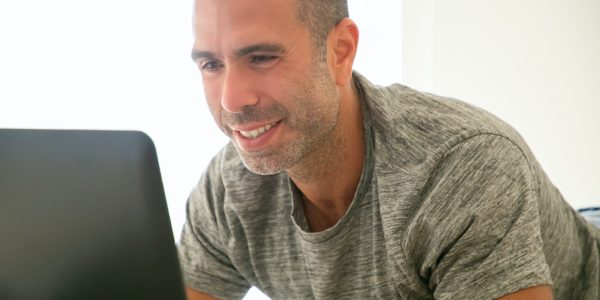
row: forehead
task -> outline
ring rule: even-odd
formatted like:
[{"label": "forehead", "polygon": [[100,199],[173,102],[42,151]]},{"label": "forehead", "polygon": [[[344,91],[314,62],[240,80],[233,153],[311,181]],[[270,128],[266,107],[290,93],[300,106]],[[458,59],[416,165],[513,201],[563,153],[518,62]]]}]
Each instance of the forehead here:
[{"label": "forehead", "polygon": [[296,17],[296,0],[196,0],[194,12],[194,29],[195,37],[194,48],[215,51],[243,47],[249,44],[272,42],[285,43],[282,39],[298,38],[298,35],[307,30],[300,23]]}]

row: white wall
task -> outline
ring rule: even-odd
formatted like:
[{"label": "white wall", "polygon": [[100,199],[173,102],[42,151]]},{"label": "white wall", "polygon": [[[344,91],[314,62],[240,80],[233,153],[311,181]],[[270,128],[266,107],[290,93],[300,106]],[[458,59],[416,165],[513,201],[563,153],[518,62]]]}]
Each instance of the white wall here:
[{"label": "white wall", "polygon": [[189,57],[192,42],[191,25],[192,1],[120,0],[89,1],[67,0],[33,0],[29,1],[0,1],[0,127],[21,128],[135,129],[145,131],[154,139],[158,152],[174,233],[178,237],[185,213],[184,206],[189,192],[211,157],[226,141],[216,127],[205,105],[199,73]]},{"label": "white wall", "polygon": [[545,170],[566,199],[575,207],[600,205],[600,76],[600,0],[488,0],[484,1],[472,0],[437,1],[433,0],[403,0],[403,78],[405,84],[435,93],[459,98],[491,111],[514,126],[525,138]]},{"label": "white wall", "polygon": [[381,85],[387,85],[402,81],[402,51],[403,51],[401,34],[402,18],[402,1],[376,0],[348,0],[350,17],[356,22],[359,29],[359,45],[354,68],[374,83]]}]

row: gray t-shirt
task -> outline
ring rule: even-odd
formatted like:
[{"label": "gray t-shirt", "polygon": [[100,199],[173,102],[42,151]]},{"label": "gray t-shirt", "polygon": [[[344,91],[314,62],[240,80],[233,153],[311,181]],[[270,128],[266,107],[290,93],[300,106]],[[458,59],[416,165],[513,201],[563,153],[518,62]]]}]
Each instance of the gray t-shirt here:
[{"label": "gray t-shirt", "polygon": [[178,246],[186,285],[221,298],[241,298],[252,285],[275,299],[492,299],[528,287],[552,283],[555,299],[600,299],[600,231],[586,222],[566,203],[547,177],[520,136],[509,126],[485,111],[459,101],[419,92],[400,85],[377,88],[356,72],[354,78],[362,97],[367,156],[355,198],[345,215],[336,225],[322,232],[309,232],[298,191],[286,174],[262,176],[251,173],[242,164],[234,147],[230,144],[217,154],[189,197],[186,224]]}]

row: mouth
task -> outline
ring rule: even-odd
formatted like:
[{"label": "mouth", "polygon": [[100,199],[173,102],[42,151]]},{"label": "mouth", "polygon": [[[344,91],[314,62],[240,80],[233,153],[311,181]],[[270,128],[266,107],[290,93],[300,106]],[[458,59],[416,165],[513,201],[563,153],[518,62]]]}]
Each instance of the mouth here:
[{"label": "mouth", "polygon": [[275,122],[257,127],[252,126],[248,126],[244,128],[232,128],[233,132],[233,137],[239,147],[245,151],[250,152],[254,152],[263,149],[273,142],[272,140],[276,139],[279,135],[278,134],[280,126],[282,121],[280,120]]},{"label": "mouth", "polygon": [[248,131],[239,130],[238,132],[244,137],[248,139],[256,139],[261,136],[265,134],[274,127],[277,123],[278,122],[275,122],[270,124]]}]

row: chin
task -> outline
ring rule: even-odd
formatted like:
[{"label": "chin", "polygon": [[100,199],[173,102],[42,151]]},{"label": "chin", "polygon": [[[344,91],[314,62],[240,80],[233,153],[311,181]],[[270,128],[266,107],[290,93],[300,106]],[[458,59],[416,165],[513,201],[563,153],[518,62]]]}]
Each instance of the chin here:
[{"label": "chin", "polygon": [[285,166],[279,161],[270,157],[265,156],[259,157],[255,156],[251,156],[237,149],[238,150],[238,154],[246,169],[255,174],[262,175],[272,175],[280,173],[285,171]]},{"label": "chin", "polygon": [[278,174],[284,172],[285,170],[281,168],[277,168],[277,167],[264,164],[250,163],[242,159],[242,163],[243,162],[246,169],[255,174],[260,175],[266,175],[264,176]]}]

